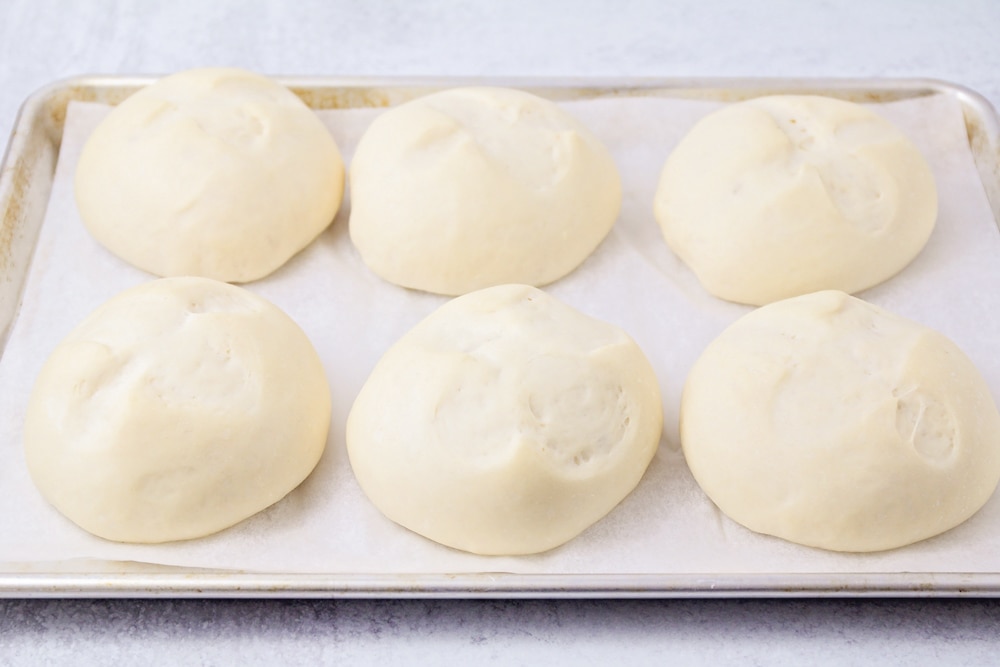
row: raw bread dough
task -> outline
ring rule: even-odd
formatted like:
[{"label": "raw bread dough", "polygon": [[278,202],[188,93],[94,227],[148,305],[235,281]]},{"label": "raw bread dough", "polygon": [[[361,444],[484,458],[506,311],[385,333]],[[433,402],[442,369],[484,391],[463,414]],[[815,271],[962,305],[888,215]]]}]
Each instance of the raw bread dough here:
[{"label": "raw bread dough", "polygon": [[319,357],[301,329],[277,307],[244,289],[204,278],[173,278],[149,282],[121,293],[94,311],[57,346],[41,371],[30,398],[25,425],[25,451],[29,473],[46,499],[67,517],[89,532],[109,540],[152,543],[200,537],[228,527],[277,502],[310,474],[324,450],[331,416],[331,395]]},{"label": "raw bread dough", "polygon": [[397,285],[454,296],[502,283],[547,284],[571,272],[591,254],[612,228],[621,204],[621,189],[618,171],[607,149],[580,123],[554,103],[524,92],[499,88],[452,89],[423,97],[388,111],[373,122],[360,141],[351,164],[351,202],[350,235],[365,263],[378,275]]},{"label": "raw bread dough", "polygon": [[987,385],[969,359],[950,341],[939,333],[840,292],[824,291],[771,304],[744,316],[715,340],[695,363],[684,389],[681,414],[681,436],[684,453],[694,477],[717,506],[733,519],[755,531],[807,545],[840,551],[866,552],[899,547],[939,534],[965,521],[989,499],[1000,478],[1000,418]]},{"label": "raw bread dough", "polygon": [[288,89],[264,77],[236,69],[196,69],[166,77],[129,97],[112,111],[86,142],[76,171],[75,188],[80,215],[91,234],[109,250],[131,264],[160,276],[196,275],[232,282],[248,282],[270,274],[307,245],[331,223],[341,203],[344,184],[344,167],[336,143],[316,115]]},{"label": "raw bread dough", "polygon": [[655,197],[655,213],[669,247],[691,268],[708,292],[727,300],[758,305],[819,290],[836,289],[851,293],[876,285],[901,271],[920,251],[930,236],[937,216],[937,197],[932,171],[916,147],[898,129],[865,107],[836,99],[813,96],[771,96],[731,105],[700,120],[679,144],[666,161]]},{"label": "raw bread dough", "polygon": [[366,495],[388,518],[426,537],[452,547],[480,554],[526,554],[548,550],[568,541],[608,513],[637,485],[657,448],[662,428],[662,408],[656,376],[639,347],[619,328],[590,318],[536,289],[522,285],[504,285],[468,294],[442,306],[398,341],[379,362],[356,399],[347,422],[347,448],[355,474]]}]

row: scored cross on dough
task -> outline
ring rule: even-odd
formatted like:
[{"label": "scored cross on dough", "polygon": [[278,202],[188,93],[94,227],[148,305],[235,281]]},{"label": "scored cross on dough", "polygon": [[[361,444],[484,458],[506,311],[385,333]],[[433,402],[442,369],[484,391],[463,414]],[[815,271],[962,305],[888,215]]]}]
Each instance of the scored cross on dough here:
[{"label": "scored cross on dough", "polygon": [[709,293],[727,300],[756,305],[820,290],[835,289],[852,293],[871,287],[895,275],[913,260],[929,239],[938,213],[934,177],[924,157],[902,132],[866,107],[841,100],[814,96],[769,96],[728,106],[699,120],[669,156],[662,171],[654,203],[655,214],[668,245],[689,266]]},{"label": "scored cross on dough", "polygon": [[681,411],[682,448],[691,471],[703,490],[727,516],[755,531],[807,545],[840,551],[872,551],[896,548],[937,535],[965,521],[990,498],[1000,478],[1000,417],[988,386],[969,359],[952,342],[939,333],[838,291],[825,291],[776,302],[743,316],[709,345],[693,366],[684,388]]},{"label": "scored cross on dough", "polygon": [[82,220],[94,238],[116,255],[139,268],[159,276],[195,275],[230,282],[247,282],[267,276],[310,243],[332,222],[343,197],[344,167],[335,141],[315,113],[288,89],[267,78],[238,69],[207,68],[181,72],[162,79],[130,96],[110,113],[86,141],[75,175],[75,193]]},{"label": "scored cross on dough", "polygon": [[40,492],[54,507],[85,530],[109,540],[150,543],[196,538],[227,528],[280,500],[310,474],[325,448],[331,413],[331,395],[320,359],[302,330],[276,306],[241,288],[205,278],[187,277],[152,281],[124,291],[95,310],[60,343],[43,366],[30,396],[25,425],[25,454],[29,472]]},{"label": "scored cross on dough", "polygon": [[621,182],[611,154],[583,124],[553,102],[522,91],[485,87],[453,89],[422,97],[390,110],[376,119],[361,138],[350,167],[351,207],[350,236],[366,265],[383,278],[401,286],[455,296],[503,283],[547,284],[573,271],[596,249],[615,223],[621,203]]},{"label": "scored cross on dough", "polygon": [[364,492],[385,516],[417,533],[451,547],[482,554],[527,554],[549,550],[571,539],[612,510],[638,483],[658,447],[663,419],[658,383],[649,363],[634,341],[614,326],[590,318],[534,288],[522,285],[505,285],[474,292],[446,303],[401,338],[379,361],[355,401],[347,421],[347,447],[354,473]]}]

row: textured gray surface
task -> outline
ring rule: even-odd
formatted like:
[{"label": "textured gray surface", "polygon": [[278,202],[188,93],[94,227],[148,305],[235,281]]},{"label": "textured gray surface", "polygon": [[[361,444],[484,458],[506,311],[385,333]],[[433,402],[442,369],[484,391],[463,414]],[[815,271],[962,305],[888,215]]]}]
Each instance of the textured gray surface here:
[{"label": "textured gray surface", "polygon": [[84,664],[123,664],[156,663],[265,665],[278,663],[409,664],[463,665],[470,664],[703,664],[782,665],[821,664],[995,664],[1000,624],[1000,602],[935,600],[629,601],[101,601],[4,601],[0,613],[0,661],[41,664],[40,658]]},{"label": "textured gray surface", "polygon": [[[715,0],[641,1],[386,2],[174,0],[170,3],[43,0],[0,0],[0,133],[8,133],[19,105],[30,92],[55,79],[86,73],[163,73],[198,65],[238,65],[270,74],[319,75],[830,76],[935,77],[970,86],[1000,104],[1000,3],[994,0],[825,2]],[[587,601],[340,601],[0,600],[0,664],[232,664],[318,663],[385,664],[564,663],[587,664],[663,664],[737,663],[741,664],[994,663],[1000,646],[1000,602],[965,600]]]},{"label": "textured gray surface", "polygon": [[16,105],[32,90],[51,80],[82,73],[164,73],[200,65],[238,65],[269,74],[431,75],[722,76],[917,76],[949,79],[973,87],[995,101],[1000,100],[1000,47],[995,36],[1000,22],[1000,4],[994,0],[958,0],[947,3],[924,0],[769,1],[713,0],[588,0],[424,1],[237,0],[150,2],[102,0],[0,0],[0,85],[3,89],[0,131],[10,126]]}]

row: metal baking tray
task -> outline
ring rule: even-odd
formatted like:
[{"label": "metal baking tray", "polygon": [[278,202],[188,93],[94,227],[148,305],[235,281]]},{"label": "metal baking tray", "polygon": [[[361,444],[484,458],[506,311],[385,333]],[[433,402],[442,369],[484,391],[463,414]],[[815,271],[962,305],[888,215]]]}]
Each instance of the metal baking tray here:
[{"label": "metal baking tray", "polygon": [[[675,572],[639,574],[515,574],[496,572],[465,574],[392,575],[382,574],[271,574],[178,568],[131,562],[80,560],[51,563],[0,564],[0,597],[462,597],[467,598],[592,597],[996,596],[1000,595],[1000,563],[995,573],[919,572],[704,575]],[[1000,122],[990,103],[976,92],[952,83],[923,79],[558,79],[384,79],[338,78],[279,78],[314,109],[390,106],[435,90],[463,85],[500,85],[521,88],[555,100],[641,95],[723,101],[735,101],[775,93],[821,94],[859,102],[883,102],[939,94],[951,96],[962,106],[970,146],[995,219],[1000,221]],[[33,250],[44,218],[61,141],[67,106],[72,101],[91,101],[114,104],[156,79],[149,77],[86,76],[52,83],[30,96],[22,105],[0,168],[0,346],[4,346],[15,321]]]}]

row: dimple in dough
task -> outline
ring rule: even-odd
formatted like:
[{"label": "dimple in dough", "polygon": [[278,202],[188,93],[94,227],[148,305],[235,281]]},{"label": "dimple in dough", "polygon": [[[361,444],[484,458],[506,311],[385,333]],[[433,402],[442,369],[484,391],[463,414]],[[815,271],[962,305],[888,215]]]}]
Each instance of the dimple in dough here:
[{"label": "dimple in dough", "polygon": [[365,263],[382,278],[402,286],[452,296],[503,283],[547,284],[573,271],[594,251],[613,226],[621,205],[621,185],[617,169],[609,152],[589,130],[555,103],[525,92],[501,88],[458,88],[427,95],[388,111],[374,121],[360,140],[350,167],[351,209],[350,236]]},{"label": "dimple in dough", "polygon": [[238,69],[195,69],[168,76],[134,94],[111,111],[86,142],[75,173],[75,193],[82,220],[94,238],[120,258],[157,276],[196,275],[229,282],[248,282],[269,275],[317,237],[334,219],[344,192],[344,167],[335,141],[316,115],[291,91],[267,78]]},{"label": "dimple in dough", "polygon": [[657,379],[640,349],[621,329],[588,317],[533,287],[507,284],[475,292],[446,303],[399,340],[379,362],[356,399],[347,421],[347,447],[354,473],[367,496],[384,515],[411,530],[450,547],[481,554],[508,555],[542,552],[565,543],[607,514],[638,484],[658,446],[663,418]]},{"label": "dimple in dough", "polygon": [[709,293],[727,300],[755,305],[830,288],[853,294],[890,278],[911,262],[927,242],[937,218],[937,198],[933,174],[921,153],[899,129],[867,108],[849,102],[816,96],[769,96],[731,105],[703,118],[684,137],[666,161],[655,196],[654,211],[668,246],[689,266]]},{"label": "dimple in dough", "polygon": [[725,514],[750,529],[806,545],[839,551],[864,552],[892,549],[937,535],[962,523],[988,501],[1000,478],[1000,417],[985,380],[957,346],[941,334],[841,292],[824,291],[770,304],[741,318],[710,344],[695,364],[685,384],[681,413],[681,444],[689,467],[704,491]]},{"label": "dimple in dough", "polygon": [[331,413],[331,395],[319,357],[301,329],[274,305],[239,287],[203,278],[172,278],[150,282],[120,293],[93,312],[58,345],[43,367],[31,393],[25,424],[25,452],[28,469],[41,494],[60,512],[87,531],[112,541],[151,543],[196,538],[227,528],[280,500],[309,475],[325,449]]}]

